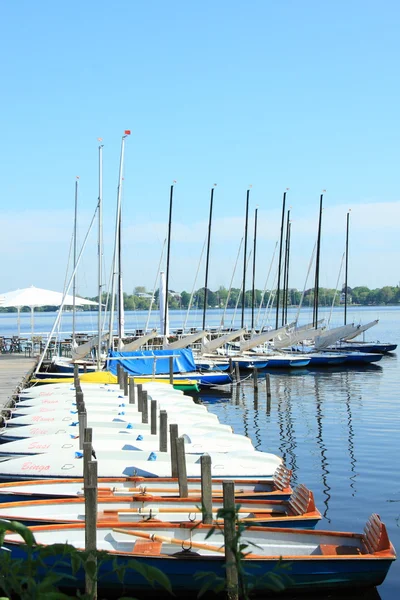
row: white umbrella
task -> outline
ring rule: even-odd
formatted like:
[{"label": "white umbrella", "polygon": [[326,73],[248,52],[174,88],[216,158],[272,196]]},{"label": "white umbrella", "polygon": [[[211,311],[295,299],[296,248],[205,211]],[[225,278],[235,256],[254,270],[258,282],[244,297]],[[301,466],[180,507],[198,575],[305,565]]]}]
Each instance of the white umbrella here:
[{"label": "white umbrella", "polygon": [[[33,334],[33,316],[35,307],[46,306],[60,306],[64,302],[65,305],[74,305],[74,298],[70,295],[65,295],[62,293],[30,286],[30,287],[9,292],[0,295],[0,307],[16,307],[18,310],[18,336],[20,333],[20,308],[27,306],[31,308],[31,330]],[[98,303],[93,301],[88,300],[75,296],[75,305],[98,305]]]}]

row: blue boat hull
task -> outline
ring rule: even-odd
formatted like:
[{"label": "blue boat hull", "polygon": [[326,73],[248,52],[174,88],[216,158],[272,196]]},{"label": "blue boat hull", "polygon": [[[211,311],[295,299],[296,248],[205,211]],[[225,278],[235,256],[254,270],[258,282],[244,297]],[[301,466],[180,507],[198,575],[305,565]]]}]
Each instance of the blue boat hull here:
[{"label": "blue boat hull", "polygon": [[[254,592],[266,591],[271,581],[265,576],[273,571],[279,575],[278,565],[285,567],[284,572],[291,580],[284,579],[287,590],[310,591],[353,588],[365,588],[380,585],[384,580],[392,561],[388,559],[370,558],[333,559],[320,557],[302,558],[293,556],[290,560],[277,558],[255,559],[246,559],[245,570],[251,582],[255,584]],[[151,591],[151,586],[147,581],[134,567],[133,560],[142,567],[155,567],[161,570],[170,581],[173,591],[181,594],[198,593],[205,580],[196,578],[196,573],[207,573],[211,577],[216,576],[222,579],[225,577],[224,557],[201,557],[192,552],[178,551],[174,557],[156,556],[151,557],[117,554],[112,554],[99,565],[99,587],[102,593],[111,590],[115,592],[123,587],[125,595]],[[60,583],[63,587],[76,590],[77,586],[84,588],[84,572],[82,568],[70,579],[64,578]],[[71,575],[71,570],[68,566],[54,565],[62,556],[44,558],[47,569],[52,566],[57,573]],[[26,552],[18,545],[6,542],[2,545],[12,551],[12,558],[26,559]],[[116,560],[118,568],[126,568],[122,585],[114,570],[112,560]],[[154,592],[162,590],[156,585]],[[68,559],[63,557],[64,562]]]}]

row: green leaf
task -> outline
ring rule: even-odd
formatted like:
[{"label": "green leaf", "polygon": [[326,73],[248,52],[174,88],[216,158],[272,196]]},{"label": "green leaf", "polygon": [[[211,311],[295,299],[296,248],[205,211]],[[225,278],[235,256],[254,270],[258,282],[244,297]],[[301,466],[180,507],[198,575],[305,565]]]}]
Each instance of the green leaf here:
[{"label": "green leaf", "polygon": [[14,521],[10,521],[7,525],[7,530],[11,531],[20,535],[27,545],[27,546],[31,547],[36,544],[35,538],[33,534],[30,529],[29,529],[24,525],[18,522]]},{"label": "green leaf", "polygon": [[127,568],[130,568],[141,574],[148,583],[154,587],[154,584],[157,583],[172,595],[173,595],[171,584],[167,576],[158,568],[143,564],[136,560],[132,560],[127,563]]}]

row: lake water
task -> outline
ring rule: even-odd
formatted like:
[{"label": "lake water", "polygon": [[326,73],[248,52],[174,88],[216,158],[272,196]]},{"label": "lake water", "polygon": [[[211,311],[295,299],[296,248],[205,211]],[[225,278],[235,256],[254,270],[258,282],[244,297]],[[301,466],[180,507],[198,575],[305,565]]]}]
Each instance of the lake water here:
[{"label": "lake water", "polygon": [[[264,374],[260,374],[258,394],[255,395],[251,379],[233,389],[232,393],[208,392],[199,396],[219,418],[221,422],[231,424],[236,432],[248,435],[257,449],[281,455],[289,468],[293,469],[294,483],[303,483],[314,492],[316,505],[324,516],[318,528],[361,532],[369,516],[376,511],[386,524],[392,542],[400,552],[400,431],[399,390],[400,374],[398,356],[394,353],[383,357],[379,363],[367,367],[337,368],[313,370],[305,369],[271,373],[271,404],[267,406]],[[379,317],[379,324],[366,334],[366,339],[400,343],[400,307],[350,309],[348,321],[367,322]],[[400,594],[400,559],[392,565],[385,583],[377,591],[346,596],[358,600],[397,600]],[[77,313],[77,331],[96,331],[97,320],[96,313]],[[52,328],[55,313],[38,313],[35,317],[35,332],[47,332]],[[0,314],[0,335],[16,334],[16,314]],[[145,325],[147,313],[126,313],[126,332]],[[182,327],[186,314],[177,311],[170,315],[171,327]],[[208,311],[207,318],[208,325],[219,325],[222,311]],[[67,334],[71,331],[72,315],[66,314],[62,321],[62,331]],[[21,332],[28,333],[30,329],[30,315],[25,313],[21,318]],[[331,327],[342,324],[342,310],[334,309]],[[188,326],[201,326],[201,312],[197,311],[188,322]],[[310,321],[310,310],[302,310],[302,323]],[[319,598],[333,600],[334,596],[330,594]],[[224,323],[229,325],[233,310]],[[342,592],[337,598],[345,600]],[[154,317],[150,326],[157,324]]]}]

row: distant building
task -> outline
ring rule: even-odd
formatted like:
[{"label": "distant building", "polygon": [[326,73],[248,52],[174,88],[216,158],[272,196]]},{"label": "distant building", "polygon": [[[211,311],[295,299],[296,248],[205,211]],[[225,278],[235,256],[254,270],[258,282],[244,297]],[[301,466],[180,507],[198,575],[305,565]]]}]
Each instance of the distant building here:
[{"label": "distant building", "polygon": [[146,298],[151,299],[152,297],[152,295],[148,293],[143,292],[139,292],[135,294],[135,295],[140,298]]},{"label": "distant building", "polygon": [[[340,296],[340,304],[344,304],[345,302],[345,294],[343,291]],[[352,296],[349,294],[347,294],[347,302],[348,304],[352,304]]]}]

